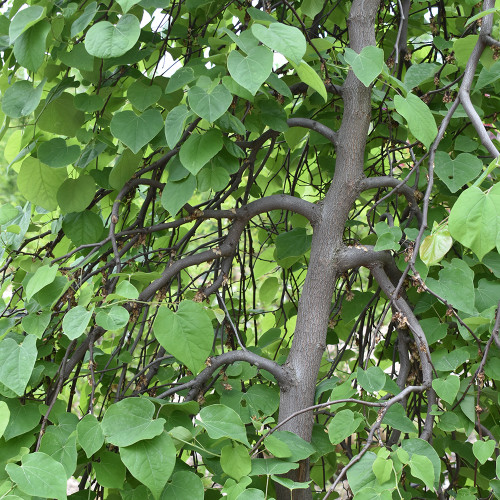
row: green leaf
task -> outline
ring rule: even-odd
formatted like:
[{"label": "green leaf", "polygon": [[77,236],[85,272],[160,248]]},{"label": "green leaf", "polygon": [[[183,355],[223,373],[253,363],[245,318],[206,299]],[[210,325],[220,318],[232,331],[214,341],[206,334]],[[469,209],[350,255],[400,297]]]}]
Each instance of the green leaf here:
[{"label": "green leaf", "polygon": [[434,476],[433,465],[428,457],[416,454],[412,454],[411,458],[409,463],[412,475],[417,478],[423,480],[427,488],[433,490]]},{"label": "green leaf", "polygon": [[276,457],[281,458],[287,458],[291,457],[292,453],[288,445],[284,442],[273,435],[268,435],[264,440],[264,444],[269,452]]},{"label": "green leaf", "polygon": [[301,12],[311,19],[313,19],[322,10],[324,6],[324,2],[321,0],[303,0],[301,7]]},{"label": "green leaf", "polygon": [[49,211],[57,209],[57,193],[59,188],[66,179],[67,174],[65,169],[53,169],[43,164],[38,160],[32,157],[28,157],[22,164],[17,179],[17,184],[22,195],[29,201]]},{"label": "green leaf", "polygon": [[264,491],[261,490],[256,488],[248,488],[244,490],[236,497],[236,500],[265,500],[266,498]]},{"label": "green leaf", "polygon": [[10,22],[9,31],[9,38],[10,44],[13,44],[19,36],[29,28],[37,23],[44,18],[46,8],[39,5],[33,5],[21,10],[19,10]]},{"label": "green leaf", "polygon": [[404,79],[404,86],[410,90],[416,87],[425,81],[434,77],[439,68],[438,64],[430,63],[421,63],[417,64],[412,64],[406,72]]},{"label": "green leaf", "polygon": [[88,458],[89,458],[103,446],[104,442],[104,435],[99,422],[95,416],[90,414],[87,414],[81,419],[77,425],[77,433],[78,441]]},{"label": "green leaf", "polygon": [[352,491],[356,496],[357,492],[368,486],[372,486],[376,484],[376,478],[373,472],[372,467],[377,457],[373,452],[367,452],[364,456],[347,471],[347,478]]},{"label": "green leaf", "polygon": [[102,309],[97,312],[96,317],[96,324],[109,331],[114,331],[122,328],[128,323],[129,319],[129,314],[127,310],[121,306],[115,305],[108,309]]},{"label": "green leaf", "polygon": [[289,267],[305,254],[310,249],[312,238],[312,236],[307,234],[306,228],[295,228],[290,231],[279,234],[276,240],[276,259],[279,265],[283,267]]},{"label": "green leaf", "polygon": [[163,426],[165,422],[163,418],[153,420],[155,409],[154,404],[150,401],[146,399],[136,398],[127,398],[111,405],[107,410],[101,423],[102,430],[108,442],[117,446],[129,446],[145,439],[151,439],[159,435],[163,432]]},{"label": "green leaf", "polygon": [[252,463],[247,447],[238,444],[233,445],[227,445],[222,448],[220,462],[224,472],[238,481],[243,477],[248,475],[251,471],[252,467]]},{"label": "green leaf", "polygon": [[1,206],[0,207],[0,225],[3,225],[11,221],[16,218],[20,215],[20,209],[9,204],[5,204]]},{"label": "green leaf", "polygon": [[183,166],[191,173],[195,175],[200,171],[202,167],[222,149],[223,143],[221,132],[216,129],[211,129],[203,134],[193,134],[181,145],[179,156]]},{"label": "green leaf", "polygon": [[166,88],[165,93],[169,94],[181,89],[186,85],[192,82],[195,78],[194,72],[191,67],[182,67],[177,70],[170,78]]},{"label": "green leaf", "polygon": [[196,189],[197,184],[196,177],[190,174],[189,176],[179,181],[175,182],[169,180],[166,184],[161,197],[162,206],[174,217],[182,207],[189,201]]},{"label": "green leaf", "polygon": [[115,293],[120,296],[131,300],[137,300],[139,296],[139,292],[138,292],[137,288],[128,281],[121,281],[118,285],[116,289]]},{"label": "green leaf", "polygon": [[274,300],[278,291],[279,287],[279,283],[278,278],[274,277],[268,277],[260,287],[259,292],[259,297],[261,302],[266,305],[271,304]]},{"label": "green leaf", "polygon": [[118,454],[106,451],[101,451],[99,455],[99,462],[93,462],[92,465],[96,474],[97,482],[102,486],[107,488],[122,489],[126,474],[126,470]]},{"label": "green leaf", "polygon": [[434,484],[438,484],[441,470],[441,462],[437,453],[433,447],[428,442],[418,438],[402,440],[401,446],[404,450],[409,453],[411,460],[414,455],[420,455],[428,458],[432,464],[432,468],[434,475]]},{"label": "green leaf", "polygon": [[94,198],[96,191],[96,186],[93,178],[89,175],[81,175],[75,179],[69,178],[64,181],[59,188],[57,194],[57,200],[62,213],[80,212],[84,211]]},{"label": "green leaf", "polygon": [[357,429],[363,419],[359,413],[355,413],[347,409],[337,412],[336,414],[329,424],[328,432],[330,441],[333,444],[337,444],[353,434]]},{"label": "green leaf", "polygon": [[75,100],[72,94],[64,92],[57,98],[51,101],[47,105],[46,101],[42,101],[37,111],[41,112],[36,125],[42,130],[51,133],[70,137],[75,136],[83,125],[85,120],[85,114],[75,108]]},{"label": "green leaf", "polygon": [[76,162],[80,155],[81,151],[79,145],[67,145],[65,140],[61,138],[54,138],[41,144],[38,148],[38,159],[47,165],[54,168],[61,168]]},{"label": "green leaf", "polygon": [[274,482],[278,483],[284,486],[290,490],[299,489],[308,489],[311,482],[311,479],[307,482],[297,482],[290,479],[273,475],[272,474],[271,478]]},{"label": "green leaf", "polygon": [[104,99],[99,95],[92,94],[90,95],[83,93],[76,95],[74,99],[74,104],[77,109],[88,113],[92,113],[98,111],[102,109],[104,105]]},{"label": "green leaf", "polygon": [[224,405],[218,404],[215,404],[202,408],[198,416],[196,423],[205,429],[211,439],[218,439],[223,437],[227,437],[242,443],[247,446],[250,447],[247,437],[245,427],[238,414],[232,409]]},{"label": "green leaf", "polygon": [[11,463],[7,464],[5,469],[14,483],[16,483],[20,490],[26,494],[38,497],[53,498],[60,500],[66,500],[66,484],[67,480],[65,471],[63,465],[44,453],[40,452],[36,452],[23,456],[21,466]]},{"label": "green leaf", "polygon": [[384,65],[384,54],[383,50],[372,45],[369,45],[364,47],[359,54],[349,48],[345,49],[344,57],[346,61],[352,68],[357,78],[367,87],[369,87],[375,79],[379,76],[383,69]]},{"label": "green leaf", "polygon": [[21,34],[16,40],[14,44],[14,54],[19,64],[31,71],[35,72],[42,65],[45,55],[45,48],[47,36],[51,28],[50,23],[45,20],[42,20]]},{"label": "green leaf", "polygon": [[485,441],[478,440],[473,443],[473,451],[474,455],[481,464],[482,465],[486,463],[493,453],[495,449],[496,445],[495,441],[489,439]]},{"label": "green leaf", "polygon": [[258,476],[265,475],[280,474],[284,474],[299,467],[299,464],[288,462],[283,461],[272,458],[268,459],[252,459],[252,469],[250,474],[251,476],[258,475]]},{"label": "green leaf", "polygon": [[122,11],[124,14],[128,12],[133,6],[140,2],[140,0],[117,0],[118,3],[122,9]]},{"label": "green leaf", "polygon": [[413,94],[409,93],[405,99],[399,95],[394,96],[394,102],[396,110],[405,118],[412,134],[428,148],[437,134],[437,127],[433,116],[427,105],[423,101]]},{"label": "green leaf", "polygon": [[10,416],[10,411],[8,405],[4,401],[0,401],[0,438],[2,437],[7,426],[9,422]]},{"label": "green leaf", "polygon": [[171,482],[167,484],[161,496],[161,500],[204,500],[204,487],[202,481],[198,475],[188,471],[180,471],[173,474]]},{"label": "green leaf", "polygon": [[17,118],[30,115],[37,107],[40,101],[45,81],[44,79],[35,89],[30,81],[15,81],[5,92],[2,99],[2,110],[8,117]]},{"label": "green leaf", "polygon": [[138,153],[140,149],[153,139],[160,131],[163,127],[163,120],[160,112],[155,109],[148,109],[139,116],[130,110],[123,111],[115,114],[111,120],[110,129],[113,136],[121,141],[135,153]]},{"label": "green leaf", "polygon": [[29,335],[24,338],[22,343],[19,344],[11,338],[4,338],[0,343],[0,382],[19,396],[22,396],[27,385],[34,367],[37,356],[36,337],[32,335]]},{"label": "green leaf", "polygon": [[372,469],[379,483],[382,484],[386,482],[390,479],[392,473],[393,465],[393,460],[380,456],[378,456],[372,465]]},{"label": "green leaf", "polygon": [[9,408],[11,417],[7,426],[4,432],[4,438],[6,442],[18,436],[20,436],[34,429],[40,422],[39,404],[28,402],[23,405],[16,399],[10,399],[6,401]]},{"label": "green leaf", "polygon": [[270,50],[262,46],[257,46],[250,50],[246,57],[234,50],[229,54],[227,64],[229,72],[234,81],[250,92],[253,97],[256,94],[260,87],[271,74],[273,62],[273,55]]},{"label": "green leaf", "polygon": [[88,31],[85,38],[85,48],[90,55],[104,59],[121,56],[130,50],[138,40],[141,30],[139,20],[134,15],[128,14],[124,14],[120,19],[116,25],[114,25],[107,21],[101,21],[93,25]]},{"label": "green leaf", "polygon": [[435,157],[435,171],[438,176],[447,186],[452,193],[456,192],[464,185],[476,178],[481,172],[483,165],[480,159],[468,153],[460,153],[453,161],[448,154],[442,151],[437,151]]},{"label": "green leaf", "polygon": [[99,241],[103,233],[104,227],[101,217],[90,211],[79,212],[66,215],[63,220],[62,228],[67,237],[72,241],[75,246]]},{"label": "green leaf", "polygon": [[212,162],[201,169],[196,178],[198,190],[200,192],[205,192],[209,190],[218,191],[223,189],[230,181],[230,176],[227,170],[223,167],[216,164],[213,160]]},{"label": "green leaf", "polygon": [[114,189],[119,190],[130,180],[136,171],[142,160],[142,153],[135,154],[130,150],[126,148],[118,161],[114,166],[111,172],[110,172],[108,181],[110,186]]},{"label": "green leaf", "polygon": [[172,109],[170,112],[169,112],[165,121],[165,134],[168,146],[172,149],[176,146],[180,139],[183,133],[185,121],[191,114],[186,105],[182,104]]},{"label": "green leaf", "polygon": [[156,85],[146,85],[140,81],[136,81],[127,89],[127,97],[133,106],[141,112],[145,110],[159,100],[162,94],[162,89]]},{"label": "green leaf", "polygon": [[160,344],[179,361],[187,366],[193,373],[197,373],[205,367],[205,362],[211,352],[214,332],[211,321],[201,304],[190,301],[182,301],[175,313],[166,306],[161,306],[154,323],[154,334]]},{"label": "green leaf", "polygon": [[460,386],[460,379],[457,375],[450,374],[449,376],[441,378],[435,379],[432,382],[432,386],[435,391],[439,397],[450,404],[454,402]]},{"label": "green leaf", "polygon": [[48,265],[45,265],[38,268],[34,274],[30,279],[26,287],[25,293],[28,300],[32,299],[32,296],[46,286],[50,284],[54,281],[57,274],[58,269],[57,265],[52,266]]},{"label": "green leaf", "polygon": [[305,459],[314,454],[316,450],[312,444],[306,441],[293,432],[287,431],[276,431],[265,440],[272,437],[286,446],[290,453],[286,458],[292,462],[297,462]]},{"label": "green leaf", "polygon": [[474,273],[470,267],[463,261],[458,259],[454,259],[450,262],[443,261],[444,268],[439,273],[439,279],[437,280],[427,277],[426,284],[430,289],[450,303],[454,307],[469,314],[473,314],[475,298],[473,281]]},{"label": "green leaf", "polygon": [[435,232],[425,238],[422,243],[419,250],[419,255],[422,261],[429,267],[440,262],[442,259],[450,249],[453,243],[447,225],[440,228]]},{"label": "green leaf", "polygon": [[40,451],[48,455],[58,462],[62,464],[65,470],[66,476],[69,479],[75,471],[77,463],[76,436],[76,432],[67,432],[59,426],[49,426],[46,430],[42,438],[40,449]]},{"label": "green leaf", "polygon": [[500,184],[495,184],[488,193],[484,193],[477,187],[471,187],[462,192],[458,199],[453,206],[449,218],[449,228],[451,236],[465,246],[471,249],[476,253],[480,260],[491,250],[495,247],[497,236],[500,230]]},{"label": "green leaf", "polygon": [[71,28],[71,38],[73,38],[85,29],[90,23],[94,17],[97,11],[97,2],[94,1],[88,4],[85,9],[82,15],[72,23]]},{"label": "green leaf", "polygon": [[432,353],[432,361],[436,370],[442,371],[449,372],[456,370],[458,366],[466,362],[469,358],[469,354],[466,348],[459,348],[453,350],[449,352],[445,349],[441,349],[437,350]]},{"label": "green leaf", "polygon": [[416,433],[417,429],[415,425],[406,415],[404,408],[399,404],[393,404],[387,411],[384,417],[382,422],[402,432],[407,433]]},{"label": "green leaf", "polygon": [[357,371],[357,376],[358,382],[365,391],[373,393],[378,392],[384,388],[386,381],[386,376],[380,367],[376,366],[372,366],[365,371],[359,367]]},{"label": "green leaf", "polygon": [[192,87],[188,93],[189,104],[191,108],[197,115],[211,123],[212,123],[224,114],[229,107],[232,101],[232,95],[223,85],[219,84],[214,87],[214,88],[206,90],[204,88],[197,86]]},{"label": "green leaf", "polygon": [[85,331],[89,323],[92,316],[93,310],[87,311],[86,307],[79,306],[75,306],[68,311],[64,316],[62,324],[64,334],[70,339],[73,340],[81,336]]},{"label": "green leaf", "polygon": [[43,334],[45,333],[46,329],[50,322],[51,316],[51,311],[45,311],[40,314],[32,313],[26,316],[22,320],[22,326],[26,333],[33,335],[39,339],[42,338]]},{"label": "green leaf", "polygon": [[299,29],[293,26],[290,26],[277,22],[270,24],[268,28],[258,24],[253,24],[251,29],[254,36],[265,45],[274,50],[280,53],[290,61],[298,65],[301,61],[306,51],[307,47],[305,37]]},{"label": "green leaf", "polygon": [[120,448],[120,457],[124,464],[134,477],[148,487],[152,492],[155,499],[159,498],[163,489],[173,470],[176,459],[176,450],[172,440],[166,431],[152,439],[141,441],[130,446]]},{"label": "green leaf", "polygon": [[313,68],[312,68],[303,60],[299,65],[295,66],[298,75],[301,81],[305,83],[317,92],[318,92],[325,102],[327,101],[327,95],[324,83],[320,77]]}]

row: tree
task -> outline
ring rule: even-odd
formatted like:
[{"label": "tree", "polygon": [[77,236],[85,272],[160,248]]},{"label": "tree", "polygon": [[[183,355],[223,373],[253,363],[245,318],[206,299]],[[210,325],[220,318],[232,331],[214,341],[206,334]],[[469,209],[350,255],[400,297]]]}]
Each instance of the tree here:
[{"label": "tree", "polygon": [[67,479],[74,477],[80,486],[71,498],[239,499],[390,498],[500,498],[499,411],[500,186],[498,182],[499,7],[492,1],[334,1],[224,2],[213,0],[124,0],[81,3],[13,0],[0,18],[1,29],[3,141],[7,171],[16,175],[20,206],[8,202],[0,207],[2,234],[0,346],[0,491],[4,498],[66,498]]}]

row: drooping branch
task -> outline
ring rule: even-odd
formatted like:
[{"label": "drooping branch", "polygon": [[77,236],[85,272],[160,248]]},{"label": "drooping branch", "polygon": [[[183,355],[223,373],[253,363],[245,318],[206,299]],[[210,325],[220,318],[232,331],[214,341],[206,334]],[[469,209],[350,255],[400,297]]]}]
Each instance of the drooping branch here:
[{"label": "drooping branch", "polygon": [[[494,158],[498,157],[500,153],[491,140],[481,120],[470,99],[470,92],[478,62],[484,50],[488,45],[492,28],[493,24],[493,13],[487,15],[482,18],[482,25],[480,34],[472,53],[467,63],[462,84],[459,91],[459,98],[481,141],[488,151]],[[483,12],[494,7],[495,0],[484,0],[483,5]]]},{"label": "drooping branch", "polygon": [[291,118],[287,120],[287,124],[291,127],[301,127],[310,129],[319,133],[329,140],[334,146],[337,141],[337,133],[332,130],[328,127],[315,120],[307,118]]}]

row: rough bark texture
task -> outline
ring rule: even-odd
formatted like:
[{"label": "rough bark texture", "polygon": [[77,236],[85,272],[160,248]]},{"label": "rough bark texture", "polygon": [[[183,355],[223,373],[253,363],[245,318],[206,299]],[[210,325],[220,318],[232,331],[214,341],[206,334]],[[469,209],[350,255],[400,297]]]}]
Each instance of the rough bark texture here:
[{"label": "rough bark texture", "polygon": [[[339,255],[343,248],[342,236],[349,212],[359,193],[363,174],[364,154],[371,110],[370,89],[365,87],[350,70],[342,90],[344,105],[344,116],[336,141],[336,168],[331,186],[323,202],[320,220],[315,224],[308,272],[301,295],[292,346],[285,366],[289,373],[291,381],[290,388],[281,392],[279,420],[283,420],[293,413],[314,403],[315,386],[322,356],[324,351],[331,303],[336,279],[340,271]],[[379,0],[355,0],[352,6],[348,21],[351,48],[359,53],[366,45],[375,45],[374,25]],[[282,427],[294,433],[310,442],[313,424],[312,412],[307,412],[293,419]],[[308,479],[308,463],[304,463],[291,477],[295,480],[303,481]],[[303,500],[312,498],[311,491],[304,489],[293,491],[293,500]],[[290,499],[290,491],[277,486],[277,500]]]}]

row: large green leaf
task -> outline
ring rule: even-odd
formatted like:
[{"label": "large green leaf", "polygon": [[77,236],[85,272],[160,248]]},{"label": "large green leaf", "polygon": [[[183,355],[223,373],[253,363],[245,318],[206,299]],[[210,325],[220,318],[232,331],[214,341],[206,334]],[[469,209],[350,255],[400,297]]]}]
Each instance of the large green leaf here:
[{"label": "large green leaf", "polygon": [[46,429],[41,442],[40,451],[48,455],[63,465],[68,479],[72,476],[75,471],[77,463],[76,434],[75,432],[66,432],[58,426],[51,426]]},{"label": "large green leaf", "polygon": [[181,103],[181,105],[175,107],[169,112],[165,121],[165,134],[168,146],[172,149],[176,146],[182,135],[184,130],[184,123],[191,113],[185,105]]},{"label": "large green leaf", "polygon": [[137,169],[142,159],[142,153],[133,154],[131,150],[126,149],[121,156],[113,168],[109,175],[108,181],[110,186],[119,191],[124,185],[124,184],[130,180]]},{"label": "large green leaf", "polygon": [[243,477],[248,475],[251,471],[252,467],[250,456],[246,447],[238,444],[233,445],[227,445],[222,448],[220,462],[221,460],[221,466],[224,472],[238,481]]},{"label": "large green leaf", "polygon": [[43,164],[38,160],[32,157],[28,157],[22,164],[17,179],[18,186],[21,193],[27,200],[47,210],[54,210],[57,206],[57,193],[60,187],[67,178],[67,173],[65,169],[53,169]]},{"label": "large green leaf", "polygon": [[157,436],[163,432],[163,426],[165,422],[164,418],[153,419],[155,408],[153,403],[147,399],[135,398],[128,398],[111,405],[107,410],[101,423],[102,430],[108,442],[117,446],[129,446],[145,439],[151,439]]},{"label": "large green leaf", "polygon": [[250,447],[247,437],[245,427],[238,414],[232,409],[224,405],[219,404],[215,404],[203,408],[200,412],[196,423],[206,429],[209,436],[213,439],[218,439],[224,437],[228,437],[245,445]]},{"label": "large green leaf", "polygon": [[163,127],[163,120],[160,112],[155,109],[149,109],[140,115],[136,115],[133,111],[127,110],[114,114],[110,126],[111,133],[133,151],[133,153],[138,153],[140,149],[153,139],[160,131]]},{"label": "large green leaf", "polygon": [[419,250],[419,255],[422,261],[429,267],[440,262],[452,246],[453,242],[447,226],[443,226],[434,231],[423,240]]},{"label": "large green leaf", "polygon": [[300,30],[294,26],[290,26],[277,22],[270,24],[267,28],[259,24],[252,24],[252,33],[260,42],[283,55],[292,62],[296,64],[300,63],[306,51],[306,41],[304,36]]},{"label": "large green leaf", "polygon": [[279,264],[283,267],[289,267],[294,263],[310,249],[312,238],[312,236],[307,234],[306,228],[297,228],[284,233],[279,234],[276,240],[276,258]]},{"label": "large green leaf", "polygon": [[383,69],[384,63],[384,54],[383,50],[372,45],[368,45],[363,48],[359,54],[349,48],[345,49],[344,57],[346,61],[352,68],[357,78],[367,87],[379,76]]},{"label": "large green leaf", "polygon": [[435,450],[428,442],[418,438],[415,438],[402,441],[401,445],[404,450],[409,453],[411,460],[414,455],[420,455],[428,458],[432,464],[434,475],[434,485],[438,485],[441,468],[441,462],[437,453]]},{"label": "large green leaf", "polygon": [[437,151],[435,157],[435,171],[439,178],[445,183],[452,193],[458,191],[463,185],[477,177],[481,172],[483,165],[480,159],[468,153],[461,153],[453,160],[448,154],[442,151]]},{"label": "large green leaf", "polygon": [[204,496],[204,487],[201,478],[192,472],[186,471],[180,471],[173,474],[171,482],[167,484],[161,496],[161,500],[203,500]]},{"label": "large green leaf", "polygon": [[7,426],[9,422],[10,416],[10,411],[8,405],[4,401],[0,401],[0,438],[2,437]]},{"label": "large green leaf", "polygon": [[201,304],[190,301],[182,301],[175,313],[166,306],[160,307],[154,323],[154,333],[160,344],[179,361],[187,366],[193,373],[197,373],[205,367],[205,362],[211,352],[214,332],[211,321]]},{"label": "large green leaf", "polygon": [[139,20],[134,15],[128,14],[124,14],[120,19],[116,25],[114,25],[107,21],[101,21],[92,26],[88,31],[85,38],[85,47],[88,53],[96,57],[103,58],[107,58],[118,57],[124,54],[132,48],[139,38],[141,30]]},{"label": "large green leaf", "polygon": [[172,440],[166,432],[165,432],[151,439],[141,441],[130,446],[120,448],[120,456],[122,461],[133,476],[149,488],[156,500],[158,499],[173,470],[176,459],[176,450]]},{"label": "large green leaf", "polygon": [[104,442],[104,435],[99,422],[95,416],[87,413],[79,422],[77,426],[77,433],[78,441],[88,458],[89,458],[103,446]]},{"label": "large green leaf", "polygon": [[51,266],[49,264],[39,267],[27,283],[25,293],[28,300],[32,298],[32,296],[46,286],[52,283],[55,279],[57,274],[58,269],[57,265]]},{"label": "large green leaf", "polygon": [[129,319],[129,314],[127,310],[123,307],[118,305],[114,305],[109,309],[101,309],[97,312],[96,317],[96,324],[107,330],[113,331],[124,327],[128,323]]},{"label": "large green leaf", "polygon": [[47,36],[49,33],[51,27],[50,23],[45,20],[42,20],[25,31],[17,38],[14,44],[14,54],[19,64],[23,66],[30,71],[37,71],[42,64],[45,56],[45,48]]},{"label": "large green leaf", "polygon": [[473,451],[474,455],[481,464],[485,464],[487,460],[491,457],[495,449],[495,441],[490,439],[485,441],[481,440],[478,440],[473,443]]},{"label": "large green leaf", "polygon": [[40,452],[36,452],[23,456],[21,466],[11,463],[7,464],[5,469],[14,483],[16,483],[20,490],[26,494],[38,497],[53,498],[60,500],[66,500],[66,484],[67,480],[65,471],[63,465],[45,453]]},{"label": "large green leaf", "polygon": [[64,217],[62,227],[64,232],[76,246],[87,244],[99,241],[103,233],[104,225],[101,218],[93,212],[87,210],[79,213],[71,213]]},{"label": "large green leaf", "polygon": [[223,85],[219,84],[211,89],[207,90],[201,87],[197,86],[192,87],[188,93],[189,104],[191,108],[197,115],[211,123],[212,123],[224,114],[229,107],[232,101],[232,95]]},{"label": "large green leaf", "polygon": [[234,80],[253,95],[255,95],[261,86],[269,76],[272,70],[273,60],[273,53],[263,46],[259,46],[251,49],[246,57],[236,51],[232,51],[229,55],[227,63],[229,73]]},{"label": "large green leaf", "polygon": [[79,145],[72,145],[68,146],[65,140],[61,138],[55,138],[41,144],[38,149],[38,159],[47,165],[54,168],[61,168],[73,163],[79,158],[81,151]]},{"label": "large green leaf", "polygon": [[396,110],[399,113],[405,118],[412,134],[428,148],[437,134],[437,127],[433,116],[427,105],[423,101],[413,94],[409,93],[405,99],[399,95],[394,96],[394,102]]},{"label": "large green leaf", "polygon": [[30,115],[37,107],[40,101],[45,81],[43,81],[35,88],[30,81],[16,81],[6,90],[2,99],[2,110],[8,117],[17,118]]},{"label": "large green leaf", "polygon": [[384,388],[386,381],[386,375],[380,367],[376,366],[372,366],[365,371],[361,368],[358,368],[357,375],[358,381],[362,388],[368,392],[377,392]]},{"label": "large green leaf", "polygon": [[107,488],[122,489],[126,474],[126,470],[118,454],[107,451],[101,451],[99,454],[99,461],[92,464],[95,471],[97,480],[100,485]]},{"label": "large green leaf", "polygon": [[78,178],[74,179],[69,178],[64,181],[59,188],[57,194],[57,200],[62,213],[80,212],[84,211],[94,198],[96,190],[96,186],[93,178],[89,175],[80,175]]},{"label": "large green leaf", "polygon": [[434,477],[433,465],[428,457],[423,455],[413,454],[409,463],[412,475],[417,478],[422,479],[427,487],[432,490],[433,489]]},{"label": "large green leaf", "polygon": [[34,367],[37,356],[36,337],[32,335],[29,335],[19,344],[11,338],[6,338],[0,341],[0,382],[19,396],[22,396],[27,385]]},{"label": "large green leaf", "polygon": [[355,432],[363,419],[359,413],[355,413],[347,409],[338,412],[330,422],[328,430],[330,440],[332,444],[337,444],[344,440]]},{"label": "large green leaf", "polygon": [[314,90],[320,94],[324,101],[327,101],[327,95],[324,83],[323,81],[314,69],[303,60],[300,64],[295,67],[300,80],[309,86]]},{"label": "large green leaf", "polygon": [[43,100],[36,112],[42,112],[37,121],[37,125],[41,130],[55,134],[71,137],[75,136],[82,126],[85,120],[85,114],[81,111],[75,108],[74,96],[64,91],[59,97],[55,98],[48,103]]},{"label": "large green leaf", "polygon": [[500,184],[495,184],[488,193],[484,193],[477,187],[471,187],[462,192],[458,199],[453,206],[449,218],[449,228],[451,236],[467,247],[471,249],[482,259],[488,252],[494,248],[497,243],[497,236],[500,231]]},{"label": "large green leaf", "polygon": [[9,31],[9,38],[10,44],[13,44],[20,35],[29,28],[43,19],[45,12],[45,8],[39,5],[33,5],[21,10],[19,10],[10,22]]},{"label": "large green leaf", "polygon": [[169,180],[162,192],[161,201],[163,207],[174,217],[178,212],[189,200],[195,191],[197,184],[196,177],[190,174],[189,176],[181,180],[175,182]]},{"label": "large green leaf", "polygon": [[162,89],[156,85],[146,85],[140,81],[136,81],[127,89],[127,97],[134,107],[141,111],[143,111],[158,101],[162,94]]},{"label": "large green leaf", "polygon": [[181,147],[179,155],[183,166],[190,172],[195,175],[200,171],[202,167],[222,149],[223,143],[221,132],[216,129],[211,129],[203,134],[192,134]]},{"label": "large green leaf", "polygon": [[442,399],[450,404],[452,404],[458,392],[460,385],[460,380],[458,376],[451,374],[446,377],[441,377],[433,380],[432,386],[438,396]]},{"label": "large green leaf", "polygon": [[93,311],[89,311],[85,308],[81,306],[75,306],[68,311],[64,316],[62,324],[64,334],[71,340],[78,338],[84,333],[91,319]]},{"label": "large green leaf", "polygon": [[383,424],[386,424],[402,432],[407,433],[416,433],[417,429],[415,425],[406,415],[404,408],[399,404],[393,404],[387,411],[383,419]]}]

